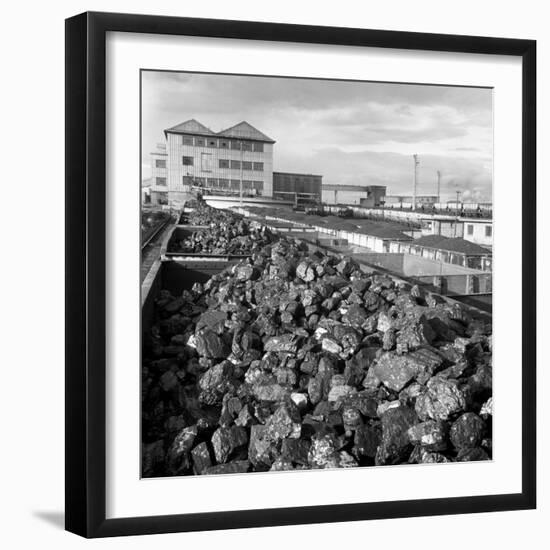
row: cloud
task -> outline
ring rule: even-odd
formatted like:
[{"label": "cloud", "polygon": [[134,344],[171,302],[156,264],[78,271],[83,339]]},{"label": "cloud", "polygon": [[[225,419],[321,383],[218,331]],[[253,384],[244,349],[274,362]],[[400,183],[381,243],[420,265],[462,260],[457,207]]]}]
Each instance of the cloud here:
[{"label": "cloud", "polygon": [[388,184],[390,194],[403,193],[411,186],[412,153],[419,153],[421,160],[421,170],[426,186],[433,190],[436,170],[442,170],[444,193],[454,193],[454,185],[461,185],[465,191],[490,197],[492,176],[492,91],[488,89],[423,85],[224,75],[144,71],[142,75],[142,161],[148,164],[150,151],[164,138],[162,130],[190,118],[195,118],[216,132],[245,119],[275,140],[274,163],[276,171],[290,170],[322,174],[326,183]]}]

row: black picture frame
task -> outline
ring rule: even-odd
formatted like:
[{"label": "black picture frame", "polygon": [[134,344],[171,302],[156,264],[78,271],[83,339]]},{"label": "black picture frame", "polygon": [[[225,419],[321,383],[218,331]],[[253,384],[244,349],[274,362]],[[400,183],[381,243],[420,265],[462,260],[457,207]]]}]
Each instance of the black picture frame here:
[{"label": "black picture frame", "polygon": [[[81,536],[98,537],[331,522],[528,509],[536,507],[536,152],[536,41],[525,40],[281,24],[108,13],[84,13],[66,20],[66,465],[66,529]],[[346,45],[516,56],[522,59],[523,120],[522,125],[522,274],[523,278],[522,297],[522,489],[521,493],[453,498],[268,509],[113,519],[106,519],[105,459],[106,455],[105,282],[106,255],[105,98],[106,83],[105,44],[107,31],[228,38],[337,45]]]}]

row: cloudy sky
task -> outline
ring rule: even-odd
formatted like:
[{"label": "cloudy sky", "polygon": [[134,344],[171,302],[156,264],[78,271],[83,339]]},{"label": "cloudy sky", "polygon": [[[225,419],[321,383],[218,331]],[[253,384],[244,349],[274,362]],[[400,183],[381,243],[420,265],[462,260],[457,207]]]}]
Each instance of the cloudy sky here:
[{"label": "cloudy sky", "polygon": [[142,85],[143,177],[150,177],[150,154],[156,143],[164,140],[163,130],[193,117],[216,132],[245,120],[276,141],[274,148],[274,170],[322,174],[324,184],[386,185],[388,194],[411,194],[414,152],[420,156],[419,193],[436,194],[438,169],[442,174],[442,199],[455,198],[458,189],[465,200],[492,200],[492,91],[487,89],[365,82],[354,82],[188,73],[142,72]]}]

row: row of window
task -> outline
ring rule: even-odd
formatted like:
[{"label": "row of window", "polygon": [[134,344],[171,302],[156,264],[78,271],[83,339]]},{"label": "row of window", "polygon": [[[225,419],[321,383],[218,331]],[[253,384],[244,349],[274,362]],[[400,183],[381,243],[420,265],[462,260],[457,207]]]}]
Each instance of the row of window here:
[{"label": "row of window", "polygon": [[[260,162],[242,161],[242,169],[251,171],[251,170],[263,172],[264,168],[264,163]],[[219,168],[241,169],[241,161],[233,160],[219,159]]]},{"label": "row of window", "polygon": [[[224,159],[219,159],[219,168],[241,169],[241,163],[243,170],[264,172],[264,163],[262,162],[241,161]],[[202,171],[211,171],[210,160],[211,155],[203,154],[202,157]],[[182,156],[182,164],[185,166],[194,166],[194,157],[188,156]]]},{"label": "row of window", "polygon": [[264,152],[264,144],[261,142],[251,142],[249,141],[211,138],[187,136],[183,135],[182,138],[182,145],[209,147],[225,149],[241,150],[245,151]]},{"label": "row of window", "polygon": [[[211,178],[183,176],[182,183],[185,185],[197,185],[207,187],[217,187],[221,189],[240,189],[240,180],[236,179],[216,178]],[[243,189],[255,189],[259,191],[263,190],[264,182],[262,181],[242,180]]]}]

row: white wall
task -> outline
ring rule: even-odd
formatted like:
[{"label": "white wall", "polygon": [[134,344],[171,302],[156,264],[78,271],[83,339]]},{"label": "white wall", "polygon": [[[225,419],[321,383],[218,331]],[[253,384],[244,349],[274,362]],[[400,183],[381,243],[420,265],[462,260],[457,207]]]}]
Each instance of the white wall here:
[{"label": "white wall", "polygon": [[[544,152],[550,150],[550,37],[545,3],[537,0],[518,2],[463,0],[460,4],[421,0],[366,3],[345,0],[335,3],[311,3],[282,0],[276,3],[212,0],[206,2],[93,0],[62,0],[52,3],[26,1],[6,4],[3,9],[2,66],[7,85],[3,86],[0,117],[2,121],[2,150],[10,159],[4,181],[21,182],[21,167],[29,164],[25,142],[29,126],[47,129],[47,135],[33,151],[33,165],[40,166],[40,178],[25,175],[25,194],[34,198],[25,203],[26,219],[42,219],[45,210],[49,216],[42,233],[47,244],[32,248],[32,254],[21,254],[21,243],[37,242],[34,224],[21,224],[21,209],[13,202],[3,211],[2,222],[5,232],[17,227],[17,238],[6,239],[5,261],[17,261],[3,270],[3,308],[3,395],[1,400],[4,452],[0,453],[3,476],[1,495],[3,522],[0,538],[5,548],[108,549],[191,548],[232,550],[250,547],[265,550],[285,548],[333,549],[351,545],[388,549],[404,546],[412,550],[435,546],[448,550],[471,548],[543,548],[548,537],[549,513],[549,475],[542,465],[539,472],[539,510],[533,511],[301,526],[150,537],[134,537],[89,542],[63,532],[59,526],[63,507],[63,367],[64,355],[63,328],[64,190],[63,185],[64,125],[64,18],[88,9],[155,14],[287,22],[538,39],[539,111],[539,177],[542,182],[550,181],[550,166],[544,162]],[[550,386],[550,373],[541,360],[539,371],[539,464],[547,464],[550,454],[549,440],[550,400],[541,398]],[[550,252],[541,245],[550,241],[550,218],[539,206],[539,282],[550,270]],[[539,313],[550,309],[550,287],[539,285]],[[548,316],[539,315],[539,343],[550,330]],[[540,185],[538,205],[550,204],[550,188]],[[40,270],[40,285],[37,285],[37,266],[49,266]]]},{"label": "white wall", "polygon": [[[486,246],[491,247],[493,243],[493,226],[492,222],[482,223],[484,222],[472,222],[464,221],[464,233],[463,237],[467,240],[473,242],[482,246]],[[471,235],[468,230],[468,226],[471,226],[472,230]],[[490,227],[490,232],[491,233],[487,234],[487,228]]]}]

